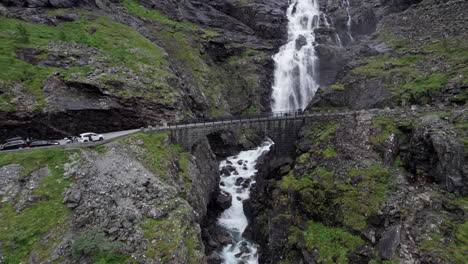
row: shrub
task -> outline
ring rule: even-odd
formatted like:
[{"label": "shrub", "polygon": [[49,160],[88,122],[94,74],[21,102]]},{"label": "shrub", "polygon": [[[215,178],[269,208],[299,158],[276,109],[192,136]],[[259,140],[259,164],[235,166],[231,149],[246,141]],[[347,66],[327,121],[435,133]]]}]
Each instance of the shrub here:
[{"label": "shrub", "polygon": [[90,231],[76,238],[72,245],[72,257],[77,260],[83,256],[98,256],[99,259],[105,258],[106,259],[114,259],[117,257],[114,255],[120,255],[120,251],[122,247],[121,243],[115,242],[111,240],[107,237],[96,227]]}]

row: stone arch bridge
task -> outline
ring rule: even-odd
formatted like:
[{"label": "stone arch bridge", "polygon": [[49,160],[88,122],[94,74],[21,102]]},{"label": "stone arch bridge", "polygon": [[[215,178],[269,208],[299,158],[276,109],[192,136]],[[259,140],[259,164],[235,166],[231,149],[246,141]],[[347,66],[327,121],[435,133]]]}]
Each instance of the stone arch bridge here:
[{"label": "stone arch bridge", "polygon": [[[335,110],[320,110],[305,113],[301,111],[296,111],[271,113],[238,117],[219,118],[211,120],[187,121],[169,124],[163,126],[143,128],[143,132],[148,133],[166,131],[170,131],[172,140],[183,147],[185,151],[190,152],[197,143],[209,135],[224,130],[229,130],[248,129],[254,132],[268,137],[275,142],[275,151],[279,154],[292,154],[295,150],[294,143],[302,126],[315,118],[328,116],[332,117],[357,114],[365,111]],[[367,110],[364,112],[378,112],[379,110]]]}]

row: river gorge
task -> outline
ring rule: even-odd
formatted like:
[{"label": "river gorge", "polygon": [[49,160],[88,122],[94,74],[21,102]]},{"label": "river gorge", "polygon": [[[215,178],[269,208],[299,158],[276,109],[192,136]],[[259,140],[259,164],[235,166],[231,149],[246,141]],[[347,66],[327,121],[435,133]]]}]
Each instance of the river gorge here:
[{"label": "river gorge", "polygon": [[0,145],[13,138],[56,140],[86,132],[103,133],[136,130],[129,135],[90,145],[71,145],[0,152],[0,263],[45,263],[246,264],[353,263],[357,264],[402,263],[465,263],[467,258],[467,130],[467,2],[462,0],[336,0],[0,0]]}]

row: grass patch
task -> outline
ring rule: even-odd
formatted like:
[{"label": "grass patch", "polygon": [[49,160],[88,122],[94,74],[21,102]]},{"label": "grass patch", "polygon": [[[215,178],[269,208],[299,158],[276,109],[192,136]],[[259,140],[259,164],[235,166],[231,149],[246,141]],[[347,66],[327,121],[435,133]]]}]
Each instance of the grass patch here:
[{"label": "grass patch", "polygon": [[206,30],[193,23],[177,21],[168,17],[160,12],[160,11],[155,9],[149,10],[144,7],[136,0],[122,0],[122,6],[131,14],[141,17],[146,18],[159,23],[176,27],[176,28],[193,31],[200,31],[207,35],[214,36],[219,35],[212,31]]},{"label": "grass patch", "polygon": [[317,145],[321,143],[322,142],[330,140],[334,135],[340,126],[340,124],[334,121],[324,125],[315,126],[311,126],[309,131],[305,134],[305,137],[310,138],[310,143]]},{"label": "grass patch", "polygon": [[0,154],[0,167],[10,164],[19,164],[25,168],[22,172],[21,177],[25,177],[35,170],[45,167],[53,168],[59,165],[66,163],[68,160],[68,156],[72,154],[73,152],[60,149],[52,149],[48,150],[42,150],[27,152],[23,152],[4,154]]},{"label": "grass patch", "polygon": [[438,91],[442,90],[442,89],[448,81],[451,76],[447,74],[441,73],[434,73],[430,75],[423,77],[418,77],[398,88],[393,90],[393,94],[397,92],[403,95],[403,97],[413,102],[417,102],[421,104],[426,104],[430,103],[432,93]]},{"label": "grass patch", "polygon": [[450,223],[450,231],[448,236],[451,239],[445,239],[447,238],[436,234],[433,234],[430,239],[425,240],[419,243],[419,247],[422,252],[424,252],[448,262],[460,264],[464,264],[468,258],[468,222],[464,221],[465,222],[460,222]]},{"label": "grass patch", "polygon": [[178,176],[184,180],[185,191],[188,192],[192,186],[192,182],[188,175],[189,160],[191,156],[189,153],[183,151],[182,147],[179,145],[169,143],[169,132],[163,133],[149,133],[151,134],[138,133],[125,138],[120,141],[126,144],[134,144],[133,142],[140,140],[144,142],[144,148],[147,150],[139,155],[139,159],[145,167],[159,176],[163,180],[168,181],[168,174],[170,169],[172,169],[174,163],[178,168]]},{"label": "grass patch", "polygon": [[180,243],[184,243],[188,250],[188,264],[198,264],[196,252],[201,250],[198,240],[198,235],[195,229],[188,225],[185,220],[189,212],[184,209],[178,208],[178,212],[170,217],[158,220],[146,218],[138,225],[142,228],[147,247],[145,254],[147,257],[153,260],[158,260],[165,264],[173,256],[185,254],[180,251]]},{"label": "grass patch", "polygon": [[337,83],[339,84],[334,84],[330,86],[331,89],[336,90],[345,90],[345,88],[343,84]]},{"label": "grass patch", "polygon": [[352,235],[341,228],[335,227],[328,227],[320,223],[309,221],[306,230],[301,230],[296,227],[291,228],[290,232],[292,233],[288,240],[297,240],[298,238],[303,241],[303,242],[309,253],[317,249],[317,255],[315,258],[318,263],[335,263],[344,264],[349,262],[347,254],[352,250],[365,243],[360,237]]},{"label": "grass patch", "polygon": [[[41,181],[39,187],[32,192],[43,199],[32,203],[28,207],[18,214],[12,204],[8,202],[2,203],[0,209],[0,241],[2,241],[2,249],[5,263],[17,263],[26,262],[30,251],[37,250],[40,259],[45,260],[49,255],[49,250],[55,247],[60,240],[61,235],[60,230],[66,229],[68,222],[67,217],[71,211],[62,203],[62,193],[70,184],[72,180],[68,178],[63,178],[63,164],[68,160],[68,156],[73,152],[57,149],[22,153],[6,154],[0,155],[0,166],[13,163],[18,163],[25,167],[22,175],[26,177],[29,173],[41,168],[48,167],[51,171],[51,175],[46,177]],[[42,236],[52,230],[52,234],[47,243],[41,240]]]},{"label": "grass patch", "polygon": [[321,153],[326,159],[331,158],[338,156],[338,154],[330,144],[325,150]]},{"label": "grass patch", "polygon": [[325,168],[317,167],[310,175],[306,174],[298,179],[292,174],[285,176],[280,184],[280,188],[288,192],[294,192],[298,194],[299,207],[309,218],[322,219],[332,225],[342,225],[352,230],[363,230],[366,226],[367,217],[376,213],[381,202],[386,201],[385,191],[391,187],[390,183],[393,176],[388,170],[376,164],[372,164],[369,168],[363,169],[349,169],[347,172],[347,177],[345,181],[341,182],[335,177],[335,172],[326,170]]},{"label": "grass patch", "polygon": [[[2,87],[10,88],[12,84],[19,83],[23,85],[22,92],[36,98],[37,102],[35,110],[46,106],[41,88],[42,82],[54,72],[60,72],[62,76],[67,76],[74,72],[85,73],[89,70],[89,66],[81,67],[73,67],[69,70],[45,66],[32,65],[17,58],[16,52],[17,48],[32,48],[44,51],[46,54],[40,54],[37,58],[45,57],[48,52],[47,45],[53,41],[73,42],[96,48],[108,54],[115,64],[123,64],[134,71],[139,72],[156,80],[160,86],[169,87],[166,80],[170,75],[167,69],[167,63],[164,57],[164,51],[158,46],[152,43],[132,28],[109,19],[84,11],[79,11],[82,15],[80,20],[72,22],[61,23],[55,26],[27,23],[20,20],[0,17],[0,65],[1,70],[0,77]],[[13,96],[8,90],[7,97],[0,98],[0,110],[9,111],[14,111],[16,106],[10,102]],[[95,32],[90,34],[92,28]]]},{"label": "grass patch", "polygon": [[374,117],[372,120],[372,124],[374,128],[378,128],[382,131],[378,134],[375,134],[370,136],[370,140],[374,145],[381,146],[388,140],[393,136],[398,136],[402,135],[402,133],[397,127],[393,118],[385,117]]}]

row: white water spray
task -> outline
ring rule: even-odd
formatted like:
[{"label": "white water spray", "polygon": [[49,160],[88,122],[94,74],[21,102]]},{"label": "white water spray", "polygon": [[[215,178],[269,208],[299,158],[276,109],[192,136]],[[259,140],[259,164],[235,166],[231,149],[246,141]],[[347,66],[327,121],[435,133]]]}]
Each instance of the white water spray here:
[{"label": "white water spray", "polygon": [[320,26],[320,13],[318,0],[292,0],[287,12],[288,21],[288,43],[280,48],[280,50],[273,58],[276,64],[272,96],[273,100],[272,111],[280,111],[301,109],[305,109],[319,87],[316,81],[316,69],[318,60],[314,46],[315,42],[315,37],[314,30]]},{"label": "white water spray", "polygon": [[231,207],[225,210],[218,219],[218,224],[226,229],[232,236],[233,243],[224,247],[220,253],[221,258],[224,260],[223,264],[237,264],[241,261],[247,264],[258,264],[258,247],[255,243],[245,240],[242,235],[248,225],[248,221],[244,213],[243,206],[243,201],[249,199],[251,186],[256,183],[254,177],[257,172],[255,166],[258,158],[264,153],[270,150],[273,143],[269,138],[256,149],[247,151],[242,151],[236,156],[229,157],[220,163],[220,170],[229,171],[229,175],[221,174],[220,185],[220,191],[229,194],[232,198],[232,202]]}]

